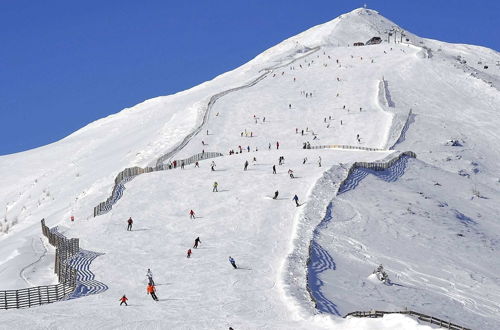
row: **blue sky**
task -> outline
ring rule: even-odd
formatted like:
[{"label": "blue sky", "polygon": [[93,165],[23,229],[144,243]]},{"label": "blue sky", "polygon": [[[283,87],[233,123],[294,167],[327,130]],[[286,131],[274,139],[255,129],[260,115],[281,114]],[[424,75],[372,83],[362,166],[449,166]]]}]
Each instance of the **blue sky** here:
[{"label": "blue sky", "polygon": [[[287,1],[255,0],[125,1],[50,1],[0,0],[0,118],[2,125],[0,131],[0,155],[22,151],[57,141],[91,122],[152,97],[174,93],[189,88],[245,63],[263,51],[287,38],[363,5],[364,1],[330,0]],[[500,24],[496,23],[500,12],[500,0],[472,1],[451,0],[447,1],[430,0],[409,1],[367,1],[368,7],[376,10],[402,27],[420,36],[451,42],[476,44],[500,50]]]}]

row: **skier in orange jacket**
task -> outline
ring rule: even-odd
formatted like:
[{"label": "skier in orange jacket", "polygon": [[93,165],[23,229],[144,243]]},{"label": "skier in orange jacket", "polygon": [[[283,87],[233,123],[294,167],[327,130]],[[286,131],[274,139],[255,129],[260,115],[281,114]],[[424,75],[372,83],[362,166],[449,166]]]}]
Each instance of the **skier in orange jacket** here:
[{"label": "skier in orange jacket", "polygon": [[156,295],[156,290],[154,285],[150,284],[148,284],[147,289],[147,294],[150,294],[155,301],[158,301],[158,297]]}]

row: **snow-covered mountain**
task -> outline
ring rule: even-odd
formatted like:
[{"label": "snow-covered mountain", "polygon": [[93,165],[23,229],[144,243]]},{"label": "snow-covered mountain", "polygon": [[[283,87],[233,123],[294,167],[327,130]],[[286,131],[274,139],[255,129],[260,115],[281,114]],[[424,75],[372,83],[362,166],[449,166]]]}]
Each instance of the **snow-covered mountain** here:
[{"label": "snow-covered mountain", "polygon": [[[357,9],[286,40],[257,56],[251,62],[186,91],[152,99],[93,123],[55,143],[29,151],[0,157],[2,176],[0,203],[6,211],[0,224],[0,291],[57,283],[53,270],[54,251],[40,232],[41,218],[68,237],[79,237],[82,249],[103,253],[89,265],[97,280],[105,285],[100,293],[28,309],[0,311],[0,328],[91,328],[234,329],[419,329],[429,327],[401,314],[377,319],[339,318],[354,310],[414,310],[474,329],[500,328],[499,223],[500,154],[497,150],[500,120],[500,53],[478,46],[450,44],[413,35],[373,10]],[[94,207],[111,196],[116,175],[125,168],[156,166],[158,160],[185,159],[201,152],[221,152],[225,156],[201,161],[198,165],[143,174],[124,184],[126,189],[109,212],[94,218]],[[416,159],[404,157],[384,172],[359,168],[348,171],[355,162],[387,161],[399,155],[400,151],[414,151]],[[146,269],[153,269],[160,302],[155,302],[146,295]],[[383,284],[369,276],[382,263],[393,285]],[[198,235],[203,243],[188,260],[186,253]],[[352,46],[375,37],[382,39],[380,44]],[[129,298],[129,307],[117,306],[124,292]],[[226,259],[234,257],[240,269],[234,271]],[[135,219],[133,231],[126,231],[128,217]],[[299,196],[299,208],[291,199]],[[314,146],[345,146],[318,149]],[[188,218],[191,208],[197,219]],[[308,141],[313,149],[302,149]],[[219,192],[212,192],[216,180]]]}]

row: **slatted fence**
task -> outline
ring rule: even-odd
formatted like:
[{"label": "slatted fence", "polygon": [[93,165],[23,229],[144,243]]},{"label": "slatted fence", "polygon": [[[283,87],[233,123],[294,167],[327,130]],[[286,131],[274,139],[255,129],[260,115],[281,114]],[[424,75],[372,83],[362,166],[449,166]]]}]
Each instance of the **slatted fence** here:
[{"label": "slatted fence", "polygon": [[40,286],[15,290],[10,290],[0,291],[0,309],[26,308],[54,302],[64,299],[69,294],[74,291],[76,284],[77,273],[75,269],[66,263],[72,256],[79,252],[79,239],[68,239],[63,236],[52,231],[45,225],[45,220],[41,219],[42,234],[47,237],[50,244],[56,248],[54,272],[58,275],[59,284],[54,285]]},{"label": "slatted fence", "polygon": [[333,144],[335,145],[328,145],[308,146],[303,149],[344,149],[355,150],[374,151],[386,151],[388,150],[378,148],[364,147],[360,146],[344,145]]},{"label": "slatted fence", "polygon": [[223,154],[218,152],[203,152],[194,155],[186,159],[175,160],[170,163],[175,164],[175,167],[163,163],[166,159],[157,162],[156,167],[145,167],[147,168],[135,167],[127,168],[119,173],[114,180],[115,183],[110,197],[108,197],[106,201],[99,203],[94,209],[94,217],[109,212],[114,204],[121,198],[124,189],[124,184],[141,174],[172,169],[182,166],[180,164],[188,165],[196,162],[202,160],[223,156]]},{"label": "slatted fence", "polygon": [[344,318],[351,316],[354,317],[359,317],[378,318],[388,314],[402,314],[412,316],[416,318],[421,321],[430,323],[434,325],[437,325],[443,328],[455,330],[470,330],[470,329],[438,318],[417,312],[412,311],[408,310],[402,311],[379,311],[374,310],[370,311],[357,311],[346,314]]}]

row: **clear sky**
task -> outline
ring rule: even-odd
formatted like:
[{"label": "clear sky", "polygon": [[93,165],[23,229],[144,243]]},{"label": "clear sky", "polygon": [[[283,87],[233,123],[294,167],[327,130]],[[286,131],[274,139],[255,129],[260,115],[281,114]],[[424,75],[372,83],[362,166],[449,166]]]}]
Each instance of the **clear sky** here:
[{"label": "clear sky", "polygon": [[[189,88],[245,63],[263,51],[287,38],[363,5],[363,1],[341,0],[214,0],[104,1],[0,0],[0,155],[22,151],[57,141],[91,122],[152,97],[171,94]],[[376,10],[402,27],[420,36],[451,42],[475,44],[500,51],[500,0],[467,1],[463,0],[429,0],[409,1],[376,0],[366,2],[369,8]]]}]

